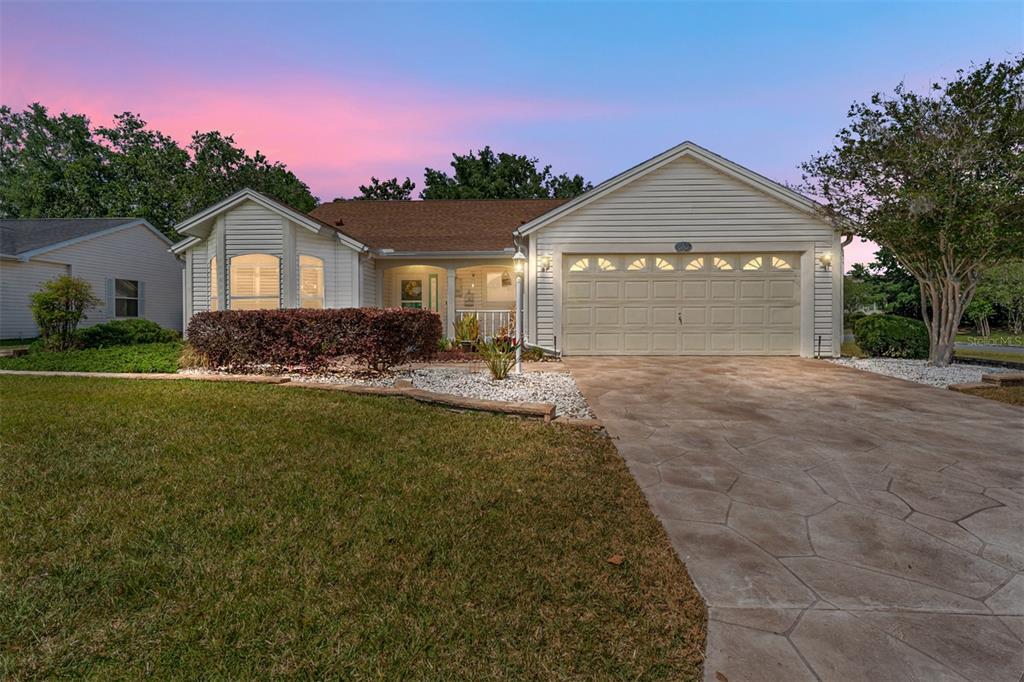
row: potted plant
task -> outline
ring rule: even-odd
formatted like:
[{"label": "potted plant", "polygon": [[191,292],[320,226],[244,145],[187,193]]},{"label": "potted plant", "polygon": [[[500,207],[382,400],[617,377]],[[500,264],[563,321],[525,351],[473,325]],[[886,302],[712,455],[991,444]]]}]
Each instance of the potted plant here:
[{"label": "potted plant", "polygon": [[464,351],[469,352],[473,350],[480,336],[480,331],[479,320],[475,314],[469,314],[462,317],[454,323],[455,327],[455,338]]}]

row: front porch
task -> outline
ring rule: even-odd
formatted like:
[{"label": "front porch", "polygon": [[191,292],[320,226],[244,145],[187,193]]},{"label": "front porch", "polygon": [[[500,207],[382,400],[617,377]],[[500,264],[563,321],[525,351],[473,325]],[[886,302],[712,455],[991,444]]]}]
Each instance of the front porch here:
[{"label": "front porch", "polygon": [[514,323],[515,289],[515,274],[512,259],[506,259],[484,262],[468,260],[457,262],[430,263],[394,262],[381,259],[376,262],[378,277],[379,304],[383,307],[407,307],[432,309],[438,312],[444,322],[445,338],[453,338],[458,320],[469,315],[477,315],[481,336],[490,337]]}]

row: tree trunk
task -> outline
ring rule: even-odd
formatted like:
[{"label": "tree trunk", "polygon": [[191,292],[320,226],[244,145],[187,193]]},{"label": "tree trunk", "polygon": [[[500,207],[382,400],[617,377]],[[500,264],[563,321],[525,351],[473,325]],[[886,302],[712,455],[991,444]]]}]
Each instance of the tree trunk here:
[{"label": "tree trunk", "polygon": [[952,362],[956,335],[964,309],[973,293],[973,287],[964,293],[959,279],[940,277],[930,280],[918,279],[921,291],[922,315],[929,333],[929,351],[928,364],[942,367],[947,366]]}]

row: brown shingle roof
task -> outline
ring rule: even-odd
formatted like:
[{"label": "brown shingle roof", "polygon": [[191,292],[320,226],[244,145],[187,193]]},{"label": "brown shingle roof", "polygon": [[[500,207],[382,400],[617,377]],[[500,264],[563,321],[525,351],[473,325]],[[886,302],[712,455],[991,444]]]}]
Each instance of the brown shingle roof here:
[{"label": "brown shingle roof", "polygon": [[396,201],[352,200],[330,202],[317,207],[310,214],[313,218],[333,226],[343,233],[374,249],[385,248],[400,252],[415,251],[429,252],[472,251],[496,251],[514,246],[512,232],[523,224],[565,203],[566,199],[526,199],[522,200],[442,200]]}]

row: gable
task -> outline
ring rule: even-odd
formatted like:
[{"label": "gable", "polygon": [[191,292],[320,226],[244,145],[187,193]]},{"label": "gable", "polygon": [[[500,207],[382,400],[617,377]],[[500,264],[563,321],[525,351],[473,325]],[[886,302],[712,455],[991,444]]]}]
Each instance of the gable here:
[{"label": "gable", "polygon": [[130,255],[133,259],[138,258],[160,261],[174,261],[178,258],[168,251],[168,239],[144,223],[136,223],[122,229],[101,233],[54,248],[40,254],[38,258],[50,261],[73,263],[93,258],[120,258]]}]

